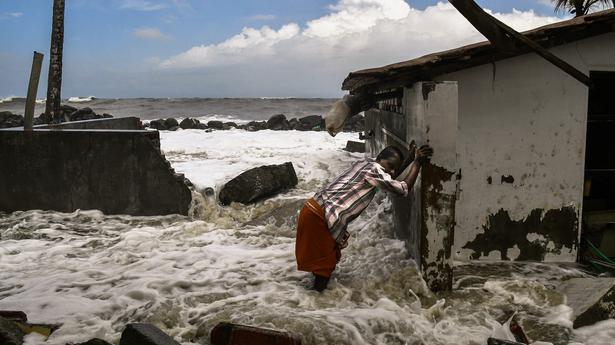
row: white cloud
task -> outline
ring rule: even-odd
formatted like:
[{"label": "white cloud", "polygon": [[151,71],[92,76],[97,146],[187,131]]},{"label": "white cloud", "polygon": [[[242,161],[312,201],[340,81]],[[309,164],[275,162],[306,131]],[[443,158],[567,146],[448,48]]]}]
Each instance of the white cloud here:
[{"label": "white cloud", "polygon": [[21,12],[3,12],[5,13],[0,13],[0,20],[5,20],[15,18],[19,18],[23,16],[23,13]]},{"label": "white cloud", "polygon": [[[199,72],[208,77],[205,79],[221,88],[226,87],[231,91],[235,84],[248,92],[259,92],[266,95],[293,94],[331,94],[336,91],[348,72],[362,68],[373,67],[409,59],[429,53],[452,48],[485,39],[450,4],[442,2],[421,10],[413,8],[403,0],[339,0],[330,10],[329,14],[306,23],[304,29],[295,23],[289,23],[276,30],[264,25],[261,29],[246,27],[238,34],[220,43],[196,46],[160,62],[159,67],[167,71],[191,70],[191,76],[196,78]],[[525,30],[559,20],[558,18],[541,16],[532,11],[520,11],[514,10],[508,13],[495,13],[496,17],[518,30]],[[197,87],[204,87],[201,79]]]},{"label": "white cloud", "polygon": [[151,39],[156,40],[165,39],[169,38],[169,36],[163,33],[157,28],[137,28],[139,29],[135,29],[132,33],[135,37],[143,39]]},{"label": "white cloud", "polygon": [[155,11],[164,9],[168,7],[166,4],[157,2],[155,3],[150,1],[144,0],[122,0],[120,6],[121,9],[127,9],[141,11]]},{"label": "white cloud", "polygon": [[260,20],[265,21],[272,20],[276,18],[276,16],[272,14],[257,14],[250,17],[251,20]]}]

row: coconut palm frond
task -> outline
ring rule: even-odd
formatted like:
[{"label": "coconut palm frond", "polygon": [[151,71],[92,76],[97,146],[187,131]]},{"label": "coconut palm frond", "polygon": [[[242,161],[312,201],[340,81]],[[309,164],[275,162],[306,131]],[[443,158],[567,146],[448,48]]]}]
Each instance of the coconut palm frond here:
[{"label": "coconut palm frond", "polygon": [[604,8],[611,7],[615,7],[615,0],[552,0],[555,6],[555,12],[567,12],[580,16],[587,14],[593,8],[597,6],[601,6]]}]

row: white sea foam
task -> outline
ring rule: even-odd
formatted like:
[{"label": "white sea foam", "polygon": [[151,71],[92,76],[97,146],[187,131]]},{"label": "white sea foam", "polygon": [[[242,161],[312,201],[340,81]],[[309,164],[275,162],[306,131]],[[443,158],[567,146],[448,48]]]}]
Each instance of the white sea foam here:
[{"label": "white sea foam", "polygon": [[347,140],[358,139],[358,133],[345,133],[334,138],[323,132],[276,131],[268,130],[254,132],[232,129],[228,131],[218,131],[206,132],[201,130],[161,131],[161,145],[166,156],[177,172],[184,173],[197,187],[218,187],[243,171],[260,165],[273,164],[280,164],[288,161],[292,161],[300,181],[299,189],[313,191],[314,187],[340,170],[350,161],[363,155],[341,151]]},{"label": "white sea foam", "polygon": [[79,103],[90,102],[96,99],[96,97],[94,96],[87,96],[85,97],[69,97],[67,101],[71,103]]},{"label": "white sea foam", "polygon": [[[296,270],[294,258],[294,224],[245,225],[247,221],[273,210],[288,201],[310,196],[316,188],[360,156],[339,150],[347,139],[355,138],[357,134],[341,134],[333,138],[322,132],[268,131],[248,132],[238,130],[206,132],[195,130],[161,132],[162,148],[176,170],[182,172],[200,187],[217,186],[244,170],[259,165],[292,161],[300,181],[296,189],[270,200],[247,206],[220,207],[202,199],[208,211],[195,218],[174,215],[153,217],[109,216],[97,211],[78,211],[71,213],[36,211],[16,212],[0,217],[0,309],[24,310],[32,322],[61,323],[62,327],[51,336],[47,344],[78,342],[97,337],[116,343],[127,322],[148,322],[156,324],[183,344],[209,344],[208,333],[221,320],[290,331],[301,336],[304,344],[419,344],[432,345],[453,344],[476,345],[485,343],[498,319],[510,309],[516,310],[519,316],[535,323],[528,331],[538,334],[548,327],[573,332],[561,319],[569,317],[569,308],[562,307],[562,298],[548,288],[551,282],[583,274],[573,269],[541,264],[487,265],[462,263],[458,288],[445,298],[435,296],[428,291],[402,241],[392,238],[391,202],[382,194],[378,195],[365,213],[349,226],[352,236],[328,289],[322,295],[310,290],[311,277]],[[614,325],[611,320],[574,332],[566,341],[592,345],[612,345]],[[27,344],[40,344],[41,338],[30,336]]]}]

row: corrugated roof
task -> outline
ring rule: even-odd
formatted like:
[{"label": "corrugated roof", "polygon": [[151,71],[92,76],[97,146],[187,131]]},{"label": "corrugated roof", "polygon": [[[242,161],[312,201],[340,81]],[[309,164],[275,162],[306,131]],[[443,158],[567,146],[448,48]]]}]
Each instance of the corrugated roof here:
[{"label": "corrugated roof", "polygon": [[[454,49],[431,54],[414,59],[384,66],[351,72],[342,84],[342,89],[352,93],[363,92],[371,92],[382,89],[404,86],[420,80],[430,80],[436,76],[531,52],[527,46],[517,46],[514,51],[504,52],[498,51],[488,40]],[[551,47],[610,32],[615,32],[615,9],[611,9],[544,26],[524,32],[524,35],[545,48]]]}]

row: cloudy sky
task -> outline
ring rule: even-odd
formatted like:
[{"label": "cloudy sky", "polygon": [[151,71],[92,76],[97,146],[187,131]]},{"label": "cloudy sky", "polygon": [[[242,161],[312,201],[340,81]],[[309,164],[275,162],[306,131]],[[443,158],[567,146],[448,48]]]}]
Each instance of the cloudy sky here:
[{"label": "cloudy sky", "polygon": [[[339,86],[349,71],[391,63],[484,39],[447,2],[431,0],[113,0],[66,0],[63,97],[92,95],[104,97],[336,97],[342,94]],[[51,0],[0,0],[0,97],[25,95],[33,50],[48,54],[51,22]],[[483,0],[478,3],[518,30],[529,29],[568,17],[561,13],[554,13],[549,0]],[[45,61],[39,97],[44,97],[47,61]]]}]

